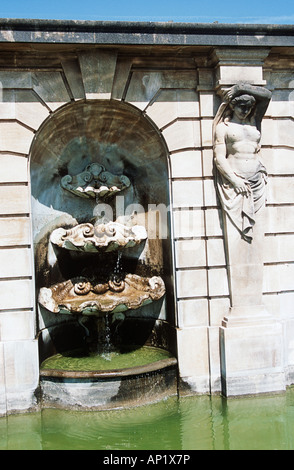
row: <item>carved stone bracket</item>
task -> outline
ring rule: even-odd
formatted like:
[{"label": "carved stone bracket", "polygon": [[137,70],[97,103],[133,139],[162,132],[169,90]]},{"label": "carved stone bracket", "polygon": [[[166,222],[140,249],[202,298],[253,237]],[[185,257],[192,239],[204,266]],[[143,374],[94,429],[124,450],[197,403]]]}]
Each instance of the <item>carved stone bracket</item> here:
[{"label": "carved stone bracket", "polygon": [[107,281],[99,282],[95,283],[84,277],[69,280],[55,285],[48,288],[44,287],[40,289],[38,301],[44,307],[53,313],[93,315],[98,316],[108,313],[123,312],[130,309],[135,309],[160,299],[165,293],[165,286],[163,280],[157,276],[146,278],[133,274],[128,274],[123,278],[119,279],[111,278]]},{"label": "carved stone bracket", "polygon": [[105,167],[97,163],[92,163],[85,168],[85,170],[78,174],[73,176],[68,174],[61,179],[61,184],[62,188],[78,196],[86,198],[98,198],[104,200],[112,197],[117,193],[129,187],[131,183],[128,177],[124,175],[115,175],[105,169]]},{"label": "carved stone bracket", "polygon": [[75,251],[94,252],[109,252],[125,248],[133,247],[141,243],[142,241],[147,239],[147,232],[143,226],[135,225],[131,227],[115,222],[110,222],[106,224],[93,225],[89,223],[80,224],[70,229],[59,228],[53,231],[51,235],[50,240],[53,244],[61,248]]}]

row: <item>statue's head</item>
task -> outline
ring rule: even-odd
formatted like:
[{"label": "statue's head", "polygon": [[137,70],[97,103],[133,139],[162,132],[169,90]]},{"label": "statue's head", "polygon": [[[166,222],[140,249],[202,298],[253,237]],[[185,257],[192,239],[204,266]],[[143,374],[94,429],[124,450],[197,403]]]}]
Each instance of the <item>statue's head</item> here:
[{"label": "statue's head", "polygon": [[241,119],[245,119],[250,115],[253,110],[255,106],[256,102],[255,98],[251,95],[245,94],[243,94],[232,99],[229,103],[229,105],[232,110],[237,116],[237,117]]}]

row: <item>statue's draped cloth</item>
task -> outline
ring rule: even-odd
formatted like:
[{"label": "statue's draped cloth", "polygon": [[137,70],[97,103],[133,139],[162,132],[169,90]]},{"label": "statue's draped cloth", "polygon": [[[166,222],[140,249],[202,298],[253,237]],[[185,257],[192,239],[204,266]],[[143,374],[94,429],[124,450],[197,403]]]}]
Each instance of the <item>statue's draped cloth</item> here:
[{"label": "statue's draped cloth", "polygon": [[[260,163],[256,173],[249,179],[247,177],[250,187],[250,194],[247,196],[243,194],[237,194],[232,184],[228,182],[218,170],[216,170],[216,181],[217,189],[221,204],[223,209],[232,222],[241,233],[244,239],[250,242],[252,239],[252,232],[255,221],[255,214],[265,205],[266,199],[266,194],[267,172],[264,166]],[[239,173],[238,176],[244,179]]]}]

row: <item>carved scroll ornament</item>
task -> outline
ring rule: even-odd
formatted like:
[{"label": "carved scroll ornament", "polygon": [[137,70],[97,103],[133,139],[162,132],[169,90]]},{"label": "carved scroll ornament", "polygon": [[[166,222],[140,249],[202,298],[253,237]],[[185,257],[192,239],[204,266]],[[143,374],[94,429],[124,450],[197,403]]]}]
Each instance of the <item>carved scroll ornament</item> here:
[{"label": "carved scroll ornament", "polygon": [[97,163],[92,163],[86,167],[84,171],[74,176],[68,174],[61,179],[61,184],[62,188],[78,196],[86,198],[102,199],[103,200],[108,199],[117,193],[129,187],[131,183],[128,177],[124,175],[115,175],[105,169],[105,167]]},{"label": "carved scroll ornament", "polygon": [[163,281],[160,277],[156,276],[149,278],[144,278],[134,274],[127,274],[124,278],[116,279],[115,277],[106,281],[93,281],[83,277],[66,281],[55,285],[49,288],[41,288],[38,300],[40,304],[53,313],[93,315],[99,316],[108,313],[123,312],[130,309],[135,309],[159,299],[165,294],[165,286]]},{"label": "carved scroll ornament", "polygon": [[116,222],[110,222],[106,224],[93,225],[89,223],[80,224],[68,230],[61,228],[59,228],[53,231],[50,238],[51,242],[61,248],[76,251],[93,252],[102,251],[109,252],[125,248],[129,248],[137,245],[147,238],[147,233],[144,227],[137,225],[130,227],[124,225]]}]

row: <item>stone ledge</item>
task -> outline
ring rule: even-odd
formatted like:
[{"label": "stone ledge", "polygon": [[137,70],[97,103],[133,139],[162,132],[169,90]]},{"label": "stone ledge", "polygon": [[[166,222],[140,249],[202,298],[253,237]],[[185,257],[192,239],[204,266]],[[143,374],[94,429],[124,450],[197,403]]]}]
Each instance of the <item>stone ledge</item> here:
[{"label": "stone ledge", "polygon": [[146,22],[83,21],[63,20],[17,19],[5,19],[0,19],[0,42],[22,42],[51,43],[55,42],[66,43],[75,43],[126,44],[181,45],[196,45],[265,46],[294,46],[294,33],[292,25],[267,25],[196,23]]}]

